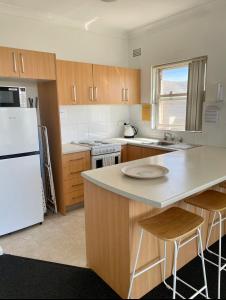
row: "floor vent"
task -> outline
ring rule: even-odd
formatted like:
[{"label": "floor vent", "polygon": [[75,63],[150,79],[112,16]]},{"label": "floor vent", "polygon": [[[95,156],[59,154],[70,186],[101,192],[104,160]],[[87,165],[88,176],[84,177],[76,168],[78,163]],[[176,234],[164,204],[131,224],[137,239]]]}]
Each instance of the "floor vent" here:
[{"label": "floor vent", "polygon": [[141,56],[142,52],[141,48],[137,49],[134,49],[133,52],[133,57],[136,57]]}]

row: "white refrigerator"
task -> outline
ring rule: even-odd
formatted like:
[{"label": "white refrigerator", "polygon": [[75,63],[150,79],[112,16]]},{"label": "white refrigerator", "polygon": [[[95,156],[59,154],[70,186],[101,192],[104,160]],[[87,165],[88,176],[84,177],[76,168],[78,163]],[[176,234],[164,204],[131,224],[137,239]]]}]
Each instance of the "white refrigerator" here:
[{"label": "white refrigerator", "polygon": [[0,108],[0,236],[43,222],[44,218],[43,208],[42,187],[41,173],[37,118],[36,109],[26,108]]}]

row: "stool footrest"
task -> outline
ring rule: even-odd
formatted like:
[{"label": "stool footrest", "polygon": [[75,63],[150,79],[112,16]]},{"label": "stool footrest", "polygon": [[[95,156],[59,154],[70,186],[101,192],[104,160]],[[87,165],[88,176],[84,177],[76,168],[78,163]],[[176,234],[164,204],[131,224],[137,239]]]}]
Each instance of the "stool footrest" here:
[{"label": "stool footrest", "polygon": [[155,259],[153,262],[152,261],[148,267],[145,267],[139,271],[135,273],[134,278],[134,279],[138,277],[144,273],[150,270],[160,264],[166,260],[166,258],[163,258],[157,261]]}]

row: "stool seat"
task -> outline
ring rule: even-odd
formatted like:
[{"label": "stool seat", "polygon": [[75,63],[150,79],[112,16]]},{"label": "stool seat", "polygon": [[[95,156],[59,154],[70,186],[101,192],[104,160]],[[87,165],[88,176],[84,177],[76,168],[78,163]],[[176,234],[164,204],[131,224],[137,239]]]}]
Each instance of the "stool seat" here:
[{"label": "stool seat", "polygon": [[204,219],[201,217],[192,213],[177,207],[173,207],[157,215],[147,219],[139,222],[140,226],[144,229],[152,234],[158,238],[165,241],[174,241],[179,239],[184,236],[189,234],[198,228],[204,223]]},{"label": "stool seat", "polygon": [[210,190],[205,192],[204,192],[201,194],[186,200],[185,202],[196,207],[204,209],[208,211],[215,212],[220,212],[226,210],[226,194],[212,190]]}]

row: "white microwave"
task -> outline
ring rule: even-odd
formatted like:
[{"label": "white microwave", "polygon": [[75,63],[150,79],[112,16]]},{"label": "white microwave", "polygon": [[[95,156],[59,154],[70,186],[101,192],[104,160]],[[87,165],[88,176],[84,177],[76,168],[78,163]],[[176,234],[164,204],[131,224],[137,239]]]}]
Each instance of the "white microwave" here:
[{"label": "white microwave", "polygon": [[27,103],[26,88],[24,87],[10,87],[0,86],[0,107],[18,107],[25,108],[28,106]]}]

